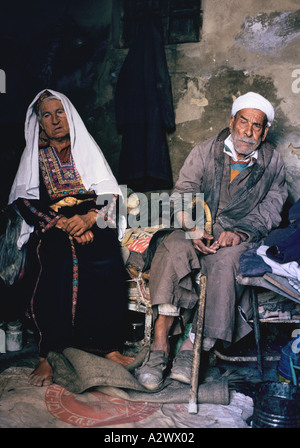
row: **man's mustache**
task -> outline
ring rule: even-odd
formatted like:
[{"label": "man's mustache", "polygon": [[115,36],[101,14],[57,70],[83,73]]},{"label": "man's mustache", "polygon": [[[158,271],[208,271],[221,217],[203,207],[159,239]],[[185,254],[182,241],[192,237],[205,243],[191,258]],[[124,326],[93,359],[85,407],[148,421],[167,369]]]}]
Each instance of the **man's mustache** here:
[{"label": "man's mustache", "polygon": [[239,138],[238,141],[239,142],[241,142],[253,145],[257,144],[257,141],[252,139],[243,138]]}]

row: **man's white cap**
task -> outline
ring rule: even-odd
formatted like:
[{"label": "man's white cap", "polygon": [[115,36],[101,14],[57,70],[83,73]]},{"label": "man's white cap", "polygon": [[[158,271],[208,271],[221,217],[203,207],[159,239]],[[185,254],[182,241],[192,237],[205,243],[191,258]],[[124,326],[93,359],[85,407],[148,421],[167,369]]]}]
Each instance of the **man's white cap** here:
[{"label": "man's white cap", "polygon": [[238,111],[248,108],[257,109],[265,113],[268,121],[268,125],[270,128],[272,121],[273,123],[275,113],[272,105],[269,101],[259,94],[253,92],[249,92],[240,96],[233,102],[231,114],[234,117]]}]

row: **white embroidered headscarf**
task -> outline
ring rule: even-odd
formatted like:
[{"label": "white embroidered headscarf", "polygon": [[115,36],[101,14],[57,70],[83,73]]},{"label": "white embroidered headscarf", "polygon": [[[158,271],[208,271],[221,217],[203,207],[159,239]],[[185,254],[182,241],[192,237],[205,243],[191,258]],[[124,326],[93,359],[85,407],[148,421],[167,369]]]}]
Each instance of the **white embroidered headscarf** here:
[{"label": "white embroidered headscarf", "polygon": [[[26,145],[20,161],[19,167],[11,189],[8,202],[10,204],[18,198],[35,199],[39,199],[39,178],[38,145],[40,128],[35,109],[35,104],[43,92],[47,91],[61,100],[68,120],[70,131],[71,151],[77,169],[84,185],[87,190],[93,190],[97,195],[104,194],[117,194],[122,196],[120,188],[100,148],[89,133],[77,111],[73,105],[67,97],[61,93],[49,89],[45,89],[36,96],[30,105],[27,111],[25,125],[25,137]],[[23,221],[21,232],[18,242],[18,247],[21,248],[28,240],[33,228]]]}]

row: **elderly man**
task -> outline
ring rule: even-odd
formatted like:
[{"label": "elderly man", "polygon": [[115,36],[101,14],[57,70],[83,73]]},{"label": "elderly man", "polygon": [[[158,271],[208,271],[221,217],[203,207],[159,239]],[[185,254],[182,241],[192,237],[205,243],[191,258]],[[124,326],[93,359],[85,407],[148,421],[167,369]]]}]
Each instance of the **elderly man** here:
[{"label": "elderly man", "polygon": [[[182,230],[175,230],[164,239],[157,249],[151,265],[150,278],[150,293],[155,318],[154,337],[148,356],[138,373],[139,382],[150,390],[157,390],[162,384],[169,357],[169,335],[176,333],[179,323],[185,321],[185,316],[193,311],[198,300],[198,293],[193,280],[195,273],[200,272],[207,275],[206,303],[204,322],[204,334],[203,349],[209,351],[218,339],[228,345],[244,337],[252,329],[247,322],[250,312],[248,292],[234,280],[239,267],[239,258],[244,251],[259,244],[269,231],[280,224],[282,207],[287,197],[287,188],[285,178],[285,169],[280,155],[265,139],[274,117],[274,110],[270,102],[260,95],[249,91],[234,101],[228,129],[221,131],[218,135],[195,147],[188,156],[181,170],[174,191],[181,194],[188,193],[204,193],[204,199],[211,211],[213,223],[213,236],[197,233],[197,228],[189,228],[189,218],[186,212],[181,212]],[[185,340],[173,363],[170,377],[189,384],[191,375],[193,341],[195,318],[189,338]],[[192,233],[192,238],[186,238],[186,230]]]}]

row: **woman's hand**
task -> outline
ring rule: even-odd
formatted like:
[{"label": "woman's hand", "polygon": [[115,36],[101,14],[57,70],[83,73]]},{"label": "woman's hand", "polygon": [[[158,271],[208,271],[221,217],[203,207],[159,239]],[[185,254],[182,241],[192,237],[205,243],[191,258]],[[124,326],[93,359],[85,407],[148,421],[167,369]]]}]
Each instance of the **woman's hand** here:
[{"label": "woman's hand", "polygon": [[65,231],[65,230],[68,220],[66,217],[61,217],[57,222],[55,227],[64,231]]},{"label": "woman's hand", "polygon": [[97,218],[97,212],[90,212],[84,215],[75,215],[71,218],[61,217],[56,224],[56,228],[60,229],[67,233],[76,240],[79,244],[83,245],[91,243],[94,239],[94,235],[91,229],[95,223]]},{"label": "woman's hand", "polygon": [[92,243],[94,239],[94,235],[92,231],[90,230],[88,230],[80,236],[78,237],[74,237],[78,244],[84,245]]},{"label": "woman's hand", "polygon": [[63,230],[64,230],[71,236],[75,238],[81,237],[84,234],[90,229],[92,228],[96,221],[97,217],[97,213],[95,212],[90,212],[84,215],[75,215],[67,220],[67,222],[64,227]]}]

